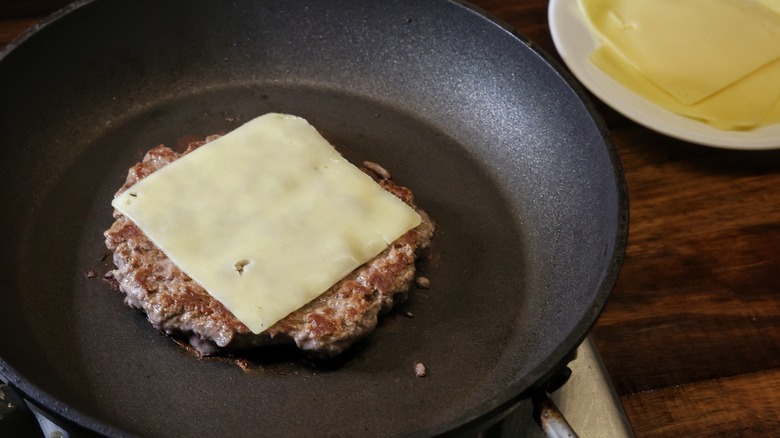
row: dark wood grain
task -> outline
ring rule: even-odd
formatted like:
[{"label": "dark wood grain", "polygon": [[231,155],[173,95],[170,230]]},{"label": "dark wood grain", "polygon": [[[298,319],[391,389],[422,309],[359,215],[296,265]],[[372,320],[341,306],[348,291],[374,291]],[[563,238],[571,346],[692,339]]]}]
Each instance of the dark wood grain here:
[{"label": "dark wood grain", "polygon": [[753,374],[742,374],[732,377],[710,380],[666,388],[656,391],[624,396],[623,403],[629,417],[642,420],[632,422],[637,437],[776,437],[778,433],[778,414],[777,407],[780,402],[780,373],[777,369]]},{"label": "dark wood grain", "polygon": [[[630,197],[631,219],[629,244],[623,269],[612,297],[593,334],[638,437],[721,436],[777,436],[780,426],[780,151],[757,152],[722,150],[693,145],[657,134],[630,121],[597,101],[597,106],[609,126],[625,170]],[[475,5],[511,26],[560,63],[549,33],[546,0],[474,0]],[[0,45],[5,44],[46,13],[61,6],[64,1],[36,0],[34,8],[0,8]]]},{"label": "dark wood grain", "polygon": [[44,16],[72,2],[74,0],[2,0],[0,3],[0,20],[4,20],[16,18],[27,18]]},{"label": "dark wood grain", "polygon": [[18,35],[32,26],[40,20],[37,18],[21,18],[17,19],[7,19],[0,21],[0,47],[4,46],[10,42]]},{"label": "dark wood grain", "polygon": [[780,154],[776,152],[736,152],[698,147],[667,139],[636,126],[612,130],[625,167],[631,198],[631,236],[625,265],[609,306],[595,330],[596,338],[620,393],[630,393],[772,369],[780,366],[780,258],[776,256],[780,236]]}]

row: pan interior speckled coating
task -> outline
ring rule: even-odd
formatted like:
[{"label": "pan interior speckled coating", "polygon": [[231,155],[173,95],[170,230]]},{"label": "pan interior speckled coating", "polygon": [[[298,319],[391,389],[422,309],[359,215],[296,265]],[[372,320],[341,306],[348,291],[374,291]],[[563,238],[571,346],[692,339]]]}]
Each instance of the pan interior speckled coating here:
[{"label": "pan interior speckled coating", "polygon": [[[100,433],[169,436],[217,434],[281,436],[307,432],[340,435],[430,435],[464,425],[522,395],[572,351],[596,320],[613,286],[625,247],[627,204],[621,170],[612,145],[580,94],[544,57],[511,32],[468,6],[446,1],[391,0],[380,2],[330,1],[104,1],[82,2],[26,37],[0,59],[0,127],[3,213],[0,306],[0,373],[47,409]],[[373,160],[387,167],[439,224],[431,260],[424,269],[432,284],[430,290],[415,290],[409,304],[414,319],[395,312],[383,319],[377,332],[335,364],[323,367],[280,351],[285,360],[258,360],[247,371],[217,360],[197,360],[151,328],[141,313],[124,308],[120,294],[84,272],[110,269],[101,232],[111,224],[110,201],[130,165],[157,143],[174,145],[189,138],[225,131],[268,111],[290,112],[307,118],[352,161]],[[428,377],[417,378],[412,367],[417,361],[426,364]]]}]

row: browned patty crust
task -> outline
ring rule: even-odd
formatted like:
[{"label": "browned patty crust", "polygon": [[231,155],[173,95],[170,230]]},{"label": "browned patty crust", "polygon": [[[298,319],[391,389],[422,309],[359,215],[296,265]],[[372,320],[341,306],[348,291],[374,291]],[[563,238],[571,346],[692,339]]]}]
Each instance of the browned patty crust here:
[{"label": "browned patty crust", "polygon": [[[371,333],[376,326],[378,314],[389,311],[395,303],[405,301],[415,274],[415,259],[429,246],[435,227],[426,213],[414,205],[412,191],[394,184],[386,171],[371,162],[363,170],[374,178],[384,189],[398,197],[417,211],[422,218],[422,223],[400,237],[378,256],[357,269],[310,303],[290,314],[262,333],[255,335],[227,309],[167,258],[134,223],[117,211],[113,211],[115,222],[105,233],[107,247],[112,251],[116,269],[107,274],[116,281],[120,290],[126,294],[125,303],[134,308],[142,309],[155,327],[169,334],[185,337],[200,354],[207,355],[225,351],[247,349],[271,344],[295,342],[300,349],[313,356],[331,357],[339,354],[360,339]],[[212,136],[205,141],[191,143],[184,153],[180,154],[162,145],[151,149],[141,161],[129,169],[126,181],[116,194],[121,193],[138,181],[216,137]]]}]

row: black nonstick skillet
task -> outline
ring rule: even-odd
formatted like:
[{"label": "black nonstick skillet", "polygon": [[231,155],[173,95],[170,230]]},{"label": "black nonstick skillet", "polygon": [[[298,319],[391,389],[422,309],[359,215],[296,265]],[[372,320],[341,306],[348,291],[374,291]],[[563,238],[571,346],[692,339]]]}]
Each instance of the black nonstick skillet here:
[{"label": "black nonstick skillet", "polygon": [[[0,53],[0,198],[5,202],[0,225],[0,376],[48,414],[96,433],[114,436],[425,436],[476,429],[540,387],[561,368],[602,311],[619,270],[627,238],[627,196],[619,161],[604,127],[574,81],[523,38],[465,3],[443,0],[325,1],[287,0],[96,0],[76,2],[22,36]],[[227,131],[270,110],[304,116],[352,161],[374,160],[390,170],[397,182],[410,188],[439,226],[430,260],[422,268],[432,287],[413,291],[408,307],[414,318],[397,311],[384,317],[377,332],[334,363],[317,363],[283,349],[250,359],[247,370],[228,361],[196,358],[150,326],[141,313],[124,307],[121,295],[99,278],[111,265],[101,234],[112,223],[110,202],[130,166],[157,143],[175,147],[193,138]],[[417,377],[414,364],[424,363],[428,376]]]}]

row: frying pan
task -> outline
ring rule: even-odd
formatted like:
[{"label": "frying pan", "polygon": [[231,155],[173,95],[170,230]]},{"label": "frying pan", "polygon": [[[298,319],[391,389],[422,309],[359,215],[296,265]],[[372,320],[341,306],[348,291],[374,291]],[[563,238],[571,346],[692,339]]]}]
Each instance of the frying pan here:
[{"label": "frying pan", "polygon": [[[627,199],[620,164],[606,131],[573,81],[519,35],[467,4],[446,0],[320,1],[95,0],[77,2],[51,17],[0,52],[0,130],[3,198],[0,309],[0,375],[47,413],[99,434],[161,436],[247,435],[420,436],[462,432],[492,419],[540,386],[560,368],[597,319],[616,280],[627,236]],[[124,307],[121,295],[87,272],[103,273],[111,268],[101,233],[112,223],[110,201],[130,166],[155,144],[177,145],[189,139],[226,131],[270,110],[304,116],[352,161],[373,160],[390,170],[398,182],[414,189],[416,200],[440,225],[429,262],[420,268],[431,281],[431,289],[413,291],[408,307],[414,318],[395,311],[383,318],[376,333],[333,363],[316,363],[286,350],[274,350],[250,360],[246,370],[226,361],[195,358],[149,325],[141,313]],[[426,366],[428,377],[416,377],[414,363]]]}]

